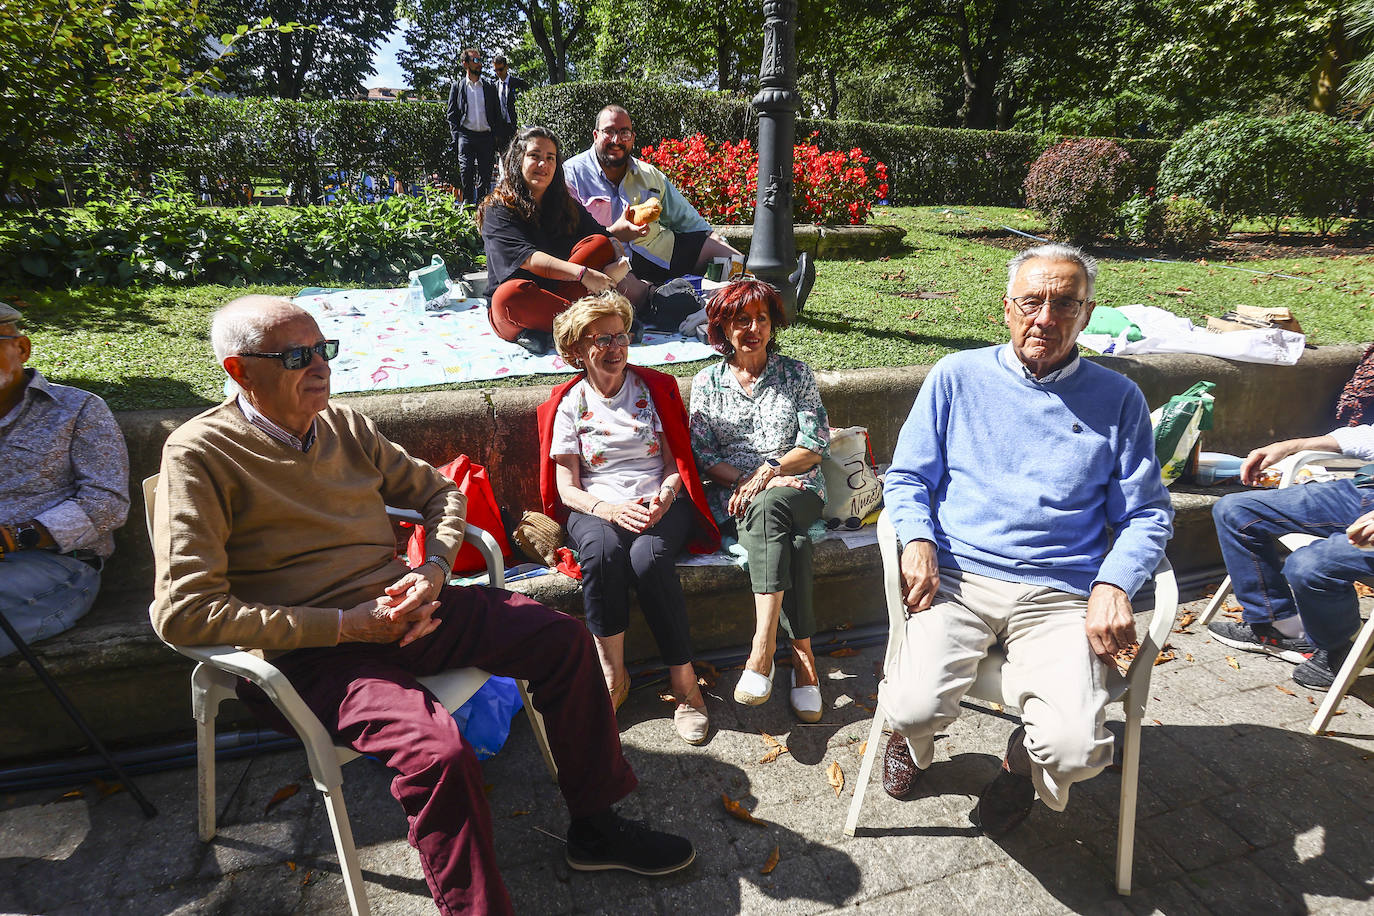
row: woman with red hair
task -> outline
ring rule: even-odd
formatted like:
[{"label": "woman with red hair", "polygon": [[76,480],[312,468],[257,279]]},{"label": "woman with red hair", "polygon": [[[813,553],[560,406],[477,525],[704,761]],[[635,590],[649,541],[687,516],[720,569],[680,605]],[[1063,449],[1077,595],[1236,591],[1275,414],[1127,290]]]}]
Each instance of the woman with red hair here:
[{"label": "woman with red hair", "polygon": [[802,362],[779,354],[774,331],[787,326],[786,315],[776,290],[760,280],[742,280],[722,288],[707,305],[708,340],[725,358],[696,374],[691,394],[690,427],[697,465],[708,480],[708,501],[723,531],[733,528],[748,554],[751,585],[755,598],[756,628],[749,658],[734,694],[737,703],[759,706],[771,697],[778,622],[791,640],[791,705],[796,716],[806,722],[820,721],[822,705],[811,639],[816,628],[812,600],[811,542],[806,532],[821,516],[825,495],[820,463],[831,436],[828,421],[812,371]]}]

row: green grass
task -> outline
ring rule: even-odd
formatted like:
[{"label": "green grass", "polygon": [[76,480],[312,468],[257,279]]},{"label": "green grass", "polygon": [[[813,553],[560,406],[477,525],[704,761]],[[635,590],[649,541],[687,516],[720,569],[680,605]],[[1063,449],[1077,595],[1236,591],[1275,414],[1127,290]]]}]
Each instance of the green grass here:
[{"label": "green grass", "polygon": [[[875,209],[873,221],[907,227],[904,249],[886,260],[820,263],[815,289],[798,323],[780,334],[783,350],[820,370],[926,364],[952,351],[1006,340],[1000,303],[1010,251],[1001,224],[1038,234],[1040,226],[1026,211],[982,206],[942,213],[931,206]],[[99,393],[116,410],[204,406],[222,398],[223,377],[210,351],[207,335],[209,314],[227,299],[251,292],[291,295],[298,287],[204,287],[130,289],[88,288],[68,291],[4,290],[0,297],[23,300],[35,351],[32,363],[51,378]],[[1314,344],[1361,342],[1374,338],[1374,255],[1333,255],[1233,262],[1246,271],[1227,269],[1223,262],[1145,263],[1127,252],[1105,249],[1096,295],[1101,305],[1155,304],[1202,323],[1206,314],[1219,315],[1239,304],[1291,307]],[[548,384],[561,377],[546,375],[445,387],[482,388]],[[950,298],[922,300],[897,294],[953,290]],[[703,363],[684,363],[665,368],[678,375],[692,375]],[[1247,271],[1269,271],[1302,278],[1281,279]]]}]

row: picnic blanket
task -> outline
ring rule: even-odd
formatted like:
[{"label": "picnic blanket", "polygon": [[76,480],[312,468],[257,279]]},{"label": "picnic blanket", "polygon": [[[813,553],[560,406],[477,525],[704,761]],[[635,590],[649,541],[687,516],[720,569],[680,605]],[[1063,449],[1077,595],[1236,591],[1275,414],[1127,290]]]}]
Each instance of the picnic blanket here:
[{"label": "picnic blanket", "polygon": [[1157,307],[1137,304],[1124,306],[1117,310],[1138,328],[1142,336],[1133,342],[1124,331],[1116,337],[1106,334],[1079,334],[1078,343],[1098,353],[1120,355],[1154,353],[1191,353],[1209,355],[1246,362],[1282,365],[1294,365],[1302,355],[1305,344],[1305,335],[1276,328],[1234,331],[1219,333],[1195,326],[1186,318]]},{"label": "picnic blanket", "polygon": [[[554,353],[539,357],[497,336],[489,326],[484,299],[455,300],[448,309],[418,314],[407,306],[407,289],[366,289],[335,291],[305,289],[293,301],[315,318],[326,338],[340,340],[340,353],[332,364],[331,390],[335,393],[399,389],[525,375],[576,371]],[[720,355],[704,343],[672,334],[647,332],[642,343],[632,346],[630,360],[637,365],[653,366],[715,357]]]}]

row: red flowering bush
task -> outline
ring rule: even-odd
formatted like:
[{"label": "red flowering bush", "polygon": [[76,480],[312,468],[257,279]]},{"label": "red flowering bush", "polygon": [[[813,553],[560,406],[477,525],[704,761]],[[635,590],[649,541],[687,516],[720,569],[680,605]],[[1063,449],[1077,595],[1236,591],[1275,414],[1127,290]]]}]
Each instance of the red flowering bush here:
[{"label": "red flowering bush", "polygon": [[[699,133],[683,140],[664,140],[656,147],[644,147],[639,157],[663,171],[708,221],[723,224],[745,224],[753,220],[757,190],[758,154],[747,139],[736,143],[713,144]],[[875,162],[857,147],[847,152],[824,152],[810,143],[794,145],[794,184],[793,221],[832,224],[861,224],[867,217],[875,202],[886,198],[889,192],[887,169],[883,162]]]}]

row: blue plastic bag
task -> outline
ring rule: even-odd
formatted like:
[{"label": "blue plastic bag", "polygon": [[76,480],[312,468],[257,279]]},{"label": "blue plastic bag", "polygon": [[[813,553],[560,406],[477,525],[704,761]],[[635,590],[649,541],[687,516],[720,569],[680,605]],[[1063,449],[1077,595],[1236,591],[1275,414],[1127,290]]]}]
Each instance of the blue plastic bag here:
[{"label": "blue plastic bag", "polygon": [[479,760],[485,760],[495,755],[507,740],[513,718],[522,706],[519,690],[512,678],[493,676],[465,703],[452,715],[465,738],[474,749]]}]

